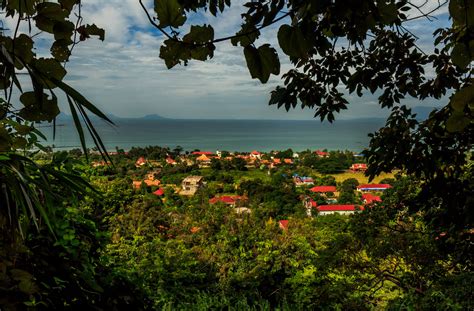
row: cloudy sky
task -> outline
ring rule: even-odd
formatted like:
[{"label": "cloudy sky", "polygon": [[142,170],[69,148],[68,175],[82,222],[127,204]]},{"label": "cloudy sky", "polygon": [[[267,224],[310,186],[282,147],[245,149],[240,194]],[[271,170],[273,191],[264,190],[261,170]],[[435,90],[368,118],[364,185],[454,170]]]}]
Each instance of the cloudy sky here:
[{"label": "cloudy sky", "polygon": [[[269,92],[281,82],[279,77],[272,76],[269,82],[263,86],[258,80],[252,80],[245,64],[242,48],[232,46],[230,42],[218,43],[213,60],[205,62],[193,61],[186,67],[179,65],[170,70],[166,69],[163,61],[158,57],[160,45],[163,39],[159,32],[150,26],[137,0],[83,0],[82,13],[86,23],[94,23],[106,30],[106,38],[104,42],[93,38],[77,46],[67,67],[68,73],[67,81],[105,112],[122,117],[138,117],[149,114],[158,114],[169,118],[284,119],[311,119],[314,113],[310,110],[297,109],[288,113],[273,106],[268,106]],[[243,1],[232,1],[232,7],[216,18],[204,13],[199,14],[188,21],[188,25],[182,29],[183,33],[187,32],[190,22],[210,24],[215,28],[215,38],[234,34],[239,28]],[[408,25],[420,38],[420,45],[427,50],[431,49],[432,33],[436,28],[449,25],[446,12],[447,6],[437,13],[437,19],[432,22],[425,20],[418,20]],[[376,103],[376,97],[368,96],[363,98],[349,97],[351,103],[350,109],[342,114],[340,118],[384,116],[387,112],[379,109]],[[277,47],[276,32],[278,25],[264,30],[259,43],[268,42]],[[278,49],[282,64],[282,74],[290,67],[285,55]],[[39,46],[49,38],[41,35],[35,39]],[[437,102],[412,103],[412,105],[437,106]],[[438,0],[429,0],[431,6],[436,5]],[[152,1],[146,1],[151,13]],[[48,52],[39,50],[38,54]],[[12,30],[11,21],[7,21]]]}]

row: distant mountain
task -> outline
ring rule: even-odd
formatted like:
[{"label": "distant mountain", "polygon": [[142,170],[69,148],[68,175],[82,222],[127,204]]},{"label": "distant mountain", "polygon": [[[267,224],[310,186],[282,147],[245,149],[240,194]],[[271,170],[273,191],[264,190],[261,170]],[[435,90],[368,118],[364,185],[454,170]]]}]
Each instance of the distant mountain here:
[{"label": "distant mountain", "polygon": [[142,117],[137,118],[137,119],[150,120],[161,120],[168,119],[168,118],[161,116],[157,114],[148,114],[150,115],[146,115]]},{"label": "distant mountain", "polygon": [[[112,114],[106,114],[106,115],[110,120],[114,121],[128,119],[149,120],[162,120],[169,119],[156,114],[152,114],[146,115],[142,117],[119,117]],[[61,111],[57,118],[57,121],[71,121],[73,120],[72,116]],[[101,119],[91,113],[87,114],[91,120],[96,121]],[[83,119],[79,116],[81,120]]]}]

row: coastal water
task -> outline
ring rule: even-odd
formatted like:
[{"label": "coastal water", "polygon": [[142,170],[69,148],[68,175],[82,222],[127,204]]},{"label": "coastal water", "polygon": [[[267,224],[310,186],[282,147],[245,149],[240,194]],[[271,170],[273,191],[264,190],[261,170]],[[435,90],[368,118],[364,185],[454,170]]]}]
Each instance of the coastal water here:
[{"label": "coastal water", "polygon": [[[187,150],[199,149],[213,151],[217,150],[238,151],[245,151],[258,150],[262,151],[279,150],[291,148],[295,151],[310,149],[322,149],[326,148],[330,150],[343,149],[359,151],[368,146],[369,139],[368,134],[373,132],[380,128],[385,122],[381,119],[371,119],[339,120],[332,124],[326,122],[322,123],[318,120],[300,121],[274,120],[182,120],[170,119],[156,120],[134,119],[120,119],[115,122],[117,126],[111,126],[101,121],[96,121],[95,125],[102,138],[107,150],[112,151],[117,147],[127,150],[134,146],[143,146],[156,145],[174,148],[178,145]],[[48,138],[46,145],[52,145],[58,150],[80,147],[78,135],[72,123],[68,121],[58,122],[55,141],[52,141],[52,128],[40,128]],[[92,139],[88,136],[87,142],[89,147],[94,147]]]}]

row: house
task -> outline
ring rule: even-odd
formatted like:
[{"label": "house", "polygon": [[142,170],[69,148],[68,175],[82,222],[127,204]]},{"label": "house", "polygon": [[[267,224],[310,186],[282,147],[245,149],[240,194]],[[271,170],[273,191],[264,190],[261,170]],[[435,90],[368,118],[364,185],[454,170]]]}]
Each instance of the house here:
[{"label": "house", "polygon": [[317,149],[314,153],[319,157],[329,157],[329,153],[324,151],[318,150]]},{"label": "house", "polygon": [[193,154],[191,155],[196,155],[200,156],[201,155],[205,155],[209,156],[213,155],[213,152],[207,151],[195,151],[191,153]]},{"label": "house", "polygon": [[288,229],[289,221],[287,220],[280,220],[279,222],[279,226],[282,230],[287,231]]},{"label": "house", "polygon": [[255,159],[259,159],[260,161],[261,157],[261,153],[255,150],[250,153],[250,157],[254,158]]},{"label": "house", "polygon": [[355,163],[351,165],[350,170],[354,172],[359,171],[366,171],[367,169],[367,164],[363,163]]},{"label": "house", "polygon": [[181,195],[189,196],[193,196],[196,192],[204,186],[203,176],[187,176],[182,182],[182,188],[180,192],[178,193]]},{"label": "house", "polygon": [[155,169],[147,173],[146,178],[148,180],[155,180],[155,175],[157,175],[161,173],[161,169]]},{"label": "house", "polygon": [[292,159],[288,158],[285,158],[284,161],[285,164],[293,164],[293,163]]},{"label": "house", "polygon": [[296,188],[297,187],[308,185],[313,185],[314,183],[314,182],[313,178],[304,176],[299,176],[296,174],[293,175],[293,180],[295,184]]},{"label": "house", "polygon": [[246,207],[236,207],[238,208],[234,208],[234,212],[239,215],[246,214],[251,214],[251,209]]},{"label": "house", "polygon": [[221,202],[225,204],[230,206],[235,207],[238,205],[240,205],[248,200],[249,199],[245,196],[233,195],[235,196],[225,196],[215,197],[209,200],[210,205],[211,204],[215,204],[219,202]]},{"label": "house", "polygon": [[164,194],[164,190],[162,188],[158,188],[157,190],[153,192],[154,195],[159,196],[163,196]]},{"label": "house", "polygon": [[146,164],[147,162],[145,158],[143,157],[139,157],[135,163],[135,164],[136,167],[140,167]]},{"label": "house", "polygon": [[173,158],[169,157],[167,157],[165,161],[167,162],[165,163],[172,165],[176,165],[177,163]]},{"label": "house", "polygon": [[338,213],[337,214],[347,215],[352,214],[354,214],[357,210],[358,207],[361,211],[365,209],[363,207],[359,207],[355,205],[320,205],[316,207],[316,208],[321,216],[326,215]]},{"label": "house", "polygon": [[195,226],[191,228],[190,231],[190,232],[194,234],[200,231],[202,229],[199,227]]},{"label": "house", "polygon": [[370,204],[376,202],[380,202],[382,201],[380,196],[374,195],[370,193],[366,193],[362,194],[362,199],[365,205],[366,204]]},{"label": "house", "polygon": [[148,187],[155,186],[159,186],[161,182],[159,181],[161,180],[151,179],[145,179],[142,181],[132,181],[132,186],[136,189],[140,189],[142,183],[143,183]]},{"label": "house", "polygon": [[110,165],[111,163],[107,161],[108,162],[104,161],[96,161],[91,163],[92,167],[95,167],[93,168],[97,167]]},{"label": "house", "polygon": [[357,186],[357,190],[360,191],[364,192],[371,191],[383,191],[388,189],[392,187],[390,184],[365,184]]},{"label": "house", "polygon": [[211,159],[207,156],[204,154],[203,154],[196,158],[196,160],[199,164],[199,167],[209,167],[210,163],[211,163]]},{"label": "house", "polygon": [[140,189],[142,182],[143,181],[132,181],[132,185],[134,189]]},{"label": "house", "polygon": [[333,193],[337,192],[337,190],[335,186],[315,186],[310,189],[311,192],[318,193],[327,193],[331,192]]}]

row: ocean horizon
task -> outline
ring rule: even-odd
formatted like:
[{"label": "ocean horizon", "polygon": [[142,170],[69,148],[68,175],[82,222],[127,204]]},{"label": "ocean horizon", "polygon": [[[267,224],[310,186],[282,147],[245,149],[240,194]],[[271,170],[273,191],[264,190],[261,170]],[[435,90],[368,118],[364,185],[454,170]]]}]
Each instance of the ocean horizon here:
[{"label": "ocean horizon", "polygon": [[[95,121],[94,126],[100,135],[107,150],[112,152],[117,148],[128,150],[133,147],[142,147],[155,145],[173,148],[179,145],[185,150],[207,150],[246,151],[257,150],[264,151],[292,149],[296,151],[319,149],[360,151],[367,147],[369,142],[368,134],[376,131],[385,124],[383,119],[364,119],[338,120],[333,123],[323,122],[316,120],[250,120],[236,119],[228,120],[208,119],[151,119],[136,118],[130,119],[120,118],[114,121],[115,127],[102,121]],[[71,120],[61,120],[57,122],[56,135],[54,141],[52,128],[40,128],[47,138],[43,145],[52,146],[55,150],[65,150],[75,148],[80,148],[79,136]],[[87,147],[94,148],[94,143],[90,136],[86,134]]]}]

